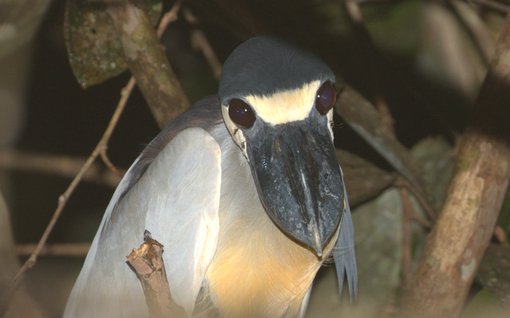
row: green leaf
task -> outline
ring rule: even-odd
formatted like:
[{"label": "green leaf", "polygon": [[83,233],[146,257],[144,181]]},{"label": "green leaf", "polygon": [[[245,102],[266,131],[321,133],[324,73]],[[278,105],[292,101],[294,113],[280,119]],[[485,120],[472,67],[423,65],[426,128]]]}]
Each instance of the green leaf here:
[{"label": "green leaf", "polygon": [[[107,11],[107,3],[99,0],[95,1],[85,0],[68,0],[65,10],[64,33],[66,45],[72,70],[80,85],[84,88],[100,83],[123,72],[127,67],[122,46],[118,35]],[[159,19],[162,9],[162,0],[140,0],[135,3],[147,12],[155,26]]]}]

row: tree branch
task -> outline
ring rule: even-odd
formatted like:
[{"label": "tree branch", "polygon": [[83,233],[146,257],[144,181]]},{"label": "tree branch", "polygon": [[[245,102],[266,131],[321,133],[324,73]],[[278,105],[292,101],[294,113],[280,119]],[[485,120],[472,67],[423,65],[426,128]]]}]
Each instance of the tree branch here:
[{"label": "tree branch", "polygon": [[493,55],[494,45],[492,38],[485,25],[475,10],[468,4],[459,0],[449,0],[448,4],[450,4],[461,23],[465,28],[469,35],[472,39],[474,44],[479,52],[485,66],[489,64],[491,56]]},{"label": "tree branch", "polygon": [[479,264],[492,236],[510,177],[510,125],[508,125],[510,97],[510,15],[508,15],[503,31],[496,45],[496,50],[488,73],[483,84],[474,109],[474,115],[470,125],[463,136],[459,147],[456,171],[449,186],[448,194],[436,224],[428,238],[423,258],[419,265],[411,288],[402,299],[403,314],[407,317],[457,317],[462,309]]},{"label": "tree branch", "polygon": [[507,13],[509,10],[509,6],[496,0],[470,0],[465,2],[471,2],[476,3],[480,5],[503,13]]},{"label": "tree branch", "polygon": [[[190,104],[188,99],[174,73],[156,33],[146,13],[128,0],[105,0],[109,5],[107,10],[119,34],[124,51],[126,60],[134,77],[147,102],[149,107],[159,126],[162,127],[167,123],[185,110]],[[174,6],[172,13],[175,18],[179,6]]]},{"label": "tree branch", "polygon": [[[69,178],[74,178],[86,161],[85,157],[81,158],[43,154],[20,152],[12,150],[4,150],[0,152],[0,170],[16,170],[28,172],[43,173]],[[116,174],[104,169],[98,164],[92,164],[83,176],[83,180],[104,184],[111,187],[116,187],[121,178]],[[120,171],[121,176],[124,172]]]},{"label": "tree branch", "polygon": [[88,169],[89,169],[100,154],[104,147],[106,147],[121,115],[124,109],[128,99],[135,85],[135,79],[132,77],[124,89],[122,90],[121,97],[112,117],[101,139],[78,173],[72,181],[64,193],[59,197],[57,207],[39,242],[27,261],[23,265],[19,270],[13,280],[13,287],[15,288],[22,276],[26,271],[34,266],[37,261],[37,257],[43,248],[47,240],[62,212],[68,200],[82,179]]},{"label": "tree branch", "polygon": [[346,84],[340,88],[340,92],[334,109],[358,135],[359,135],[376,151],[400,174],[405,178],[414,189],[415,194],[419,194],[420,199],[424,199],[420,203],[429,207],[429,191],[427,186],[419,174],[419,170],[406,148],[401,144],[395,138],[381,123],[381,117],[368,100],[367,100]]},{"label": "tree branch", "polygon": [[[89,243],[56,243],[54,244],[47,244],[40,250],[39,255],[71,257],[82,257],[86,256],[91,244]],[[15,253],[19,256],[25,256],[29,255],[33,252],[36,247],[36,244],[17,244],[15,247]]]},{"label": "tree branch", "polygon": [[[19,270],[15,276],[12,283],[12,288],[15,289],[19,284],[20,280],[25,272],[34,266],[37,261],[37,257],[45,245],[47,240],[62,212],[69,198],[83,178],[85,174],[97,158],[107,149],[109,140],[126,105],[130,95],[135,85],[135,78],[131,77],[129,81],[121,92],[121,97],[104,133],[97,145],[82,167],[63,194],[59,197],[57,207],[39,242],[27,261],[23,265]],[[181,2],[178,2],[162,19],[158,29],[158,35],[161,35],[170,22],[174,21]],[[118,4],[117,2],[113,1],[114,3]]]},{"label": "tree branch", "polygon": [[170,291],[165,269],[165,265],[162,256],[164,246],[152,238],[150,232],[145,231],[144,236],[144,243],[138,248],[133,250],[127,258],[127,263],[137,276],[142,286],[149,311],[150,318],[177,317],[186,317],[185,313],[183,309],[173,302]]}]

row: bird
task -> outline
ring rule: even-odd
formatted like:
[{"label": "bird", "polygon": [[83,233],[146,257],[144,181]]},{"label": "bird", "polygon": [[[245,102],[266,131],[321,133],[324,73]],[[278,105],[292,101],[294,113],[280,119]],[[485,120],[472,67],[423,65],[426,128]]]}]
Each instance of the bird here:
[{"label": "bird", "polygon": [[316,55],[278,38],[270,36],[257,36],[247,40],[235,48],[224,62],[219,82],[218,94],[201,99],[164,128],[146,147],[128,170],[114,192],[66,305],[64,317],[148,317],[148,311],[142,289],[135,275],[125,263],[125,257],[131,249],[139,245],[145,229],[164,246],[163,258],[173,302],[182,308],[187,317],[304,317],[315,276],[322,265],[334,259],[340,295],[346,278],[351,300],[357,295],[357,274],[353,223],[342,172],[336,157],[333,139],[333,107],[336,101],[335,75],[328,65]]}]

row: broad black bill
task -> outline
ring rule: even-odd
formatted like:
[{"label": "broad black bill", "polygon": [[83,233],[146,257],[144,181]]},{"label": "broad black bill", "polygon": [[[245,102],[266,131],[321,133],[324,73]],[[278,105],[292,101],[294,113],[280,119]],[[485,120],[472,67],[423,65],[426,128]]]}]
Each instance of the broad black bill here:
[{"label": "broad black bill", "polygon": [[271,126],[264,123],[263,133],[247,136],[247,153],[252,171],[261,200],[268,214],[283,232],[315,252],[317,256],[322,257],[323,249],[337,230],[340,222],[344,206],[344,189],[340,169],[335,154],[335,150],[327,126],[310,119],[281,125]]}]

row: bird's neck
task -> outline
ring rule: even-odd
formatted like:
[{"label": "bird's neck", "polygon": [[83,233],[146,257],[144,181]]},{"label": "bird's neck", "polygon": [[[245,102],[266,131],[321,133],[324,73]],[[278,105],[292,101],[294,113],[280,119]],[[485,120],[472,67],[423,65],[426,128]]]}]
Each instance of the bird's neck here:
[{"label": "bird's neck", "polygon": [[323,262],[307,249],[297,244],[282,233],[267,217],[261,216],[261,220],[254,224],[246,225],[242,219],[234,220],[220,238],[216,254],[208,271],[207,276],[212,299],[219,311],[227,317],[269,317],[296,316],[300,309],[302,302],[312,283],[317,271]]},{"label": "bird's neck", "polygon": [[[298,315],[303,301],[323,260],[318,258],[314,253],[300,245],[285,235],[271,220],[265,211],[259,199],[248,164],[235,145],[231,142],[222,144],[222,156],[229,165],[222,167],[222,186],[220,204],[220,233],[216,252],[207,272],[207,287],[210,300],[224,317],[294,317]],[[324,258],[330,253],[337,236],[324,250]]]}]

